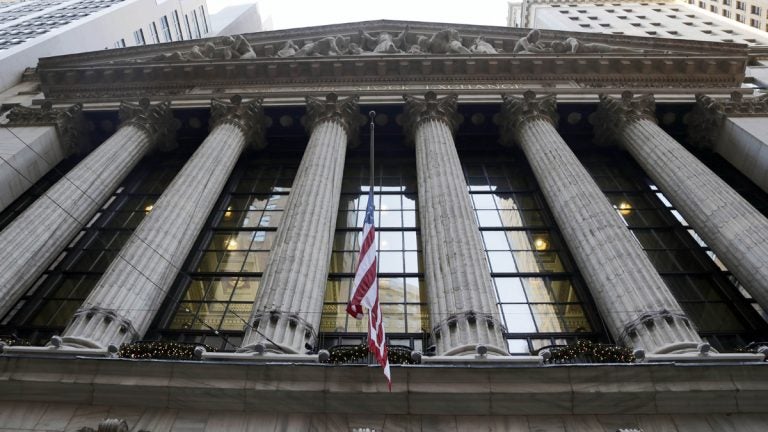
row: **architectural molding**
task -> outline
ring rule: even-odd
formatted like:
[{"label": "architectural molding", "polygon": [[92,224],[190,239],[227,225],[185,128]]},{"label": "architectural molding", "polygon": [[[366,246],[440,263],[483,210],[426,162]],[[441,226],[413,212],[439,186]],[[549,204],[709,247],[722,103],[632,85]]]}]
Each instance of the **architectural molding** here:
[{"label": "architectural molding", "polygon": [[248,143],[255,149],[263,149],[266,145],[266,141],[264,137],[264,128],[265,128],[262,104],[263,99],[259,97],[246,104],[242,104],[242,97],[237,94],[231,97],[229,102],[218,99],[211,99],[211,107],[210,130],[221,124],[232,124],[239,128],[243,133]]},{"label": "architectural molding", "polygon": [[558,120],[558,116],[556,108],[556,95],[553,94],[537,97],[534,91],[529,90],[524,93],[522,98],[506,95],[502,95],[501,124],[500,129],[502,144],[509,146],[518,139],[516,135],[520,127],[523,123],[531,120],[538,119],[546,121],[556,128]]},{"label": "architectural molding", "polygon": [[3,125],[7,127],[40,126],[51,125],[55,127],[61,143],[67,154],[79,154],[86,153],[90,148],[82,114],[83,103],[77,103],[66,108],[54,109],[50,101],[45,101],[39,108],[29,107],[19,105],[12,108],[7,115],[8,123]]},{"label": "architectural molding", "polygon": [[118,113],[121,123],[121,127],[132,125],[137,127],[145,132],[149,137],[151,142],[162,150],[169,150],[175,148],[176,144],[175,139],[175,131],[178,126],[173,117],[170,107],[170,101],[164,101],[154,105],[151,104],[148,98],[143,98],[139,100],[138,104],[125,101],[121,102]]},{"label": "architectural molding", "polygon": [[461,116],[457,112],[458,95],[453,93],[438,99],[436,92],[428,91],[422,99],[409,95],[404,95],[405,104],[404,111],[404,122],[403,127],[410,143],[414,143],[416,130],[422,122],[429,120],[437,120],[446,124],[451,132],[455,133],[462,120]]},{"label": "architectural molding", "polygon": [[652,94],[634,96],[632,92],[628,91],[623,91],[620,100],[602,93],[599,97],[600,103],[596,115],[594,124],[596,141],[600,143],[608,143],[612,141],[627,124],[640,120],[647,120],[656,123],[655,110],[655,100]]},{"label": "architectural molding", "polygon": [[728,117],[764,117],[768,112],[768,93],[758,96],[745,99],[743,93],[734,90],[728,99],[722,98],[715,98],[699,92],[695,95],[696,103],[686,119],[688,125],[689,143],[698,148],[712,148],[719,137],[723,124]]},{"label": "architectural molding", "polygon": [[356,143],[357,137],[356,131],[361,125],[365,123],[365,118],[359,113],[358,106],[359,97],[355,95],[340,100],[336,93],[330,93],[326,95],[325,100],[309,96],[306,97],[306,112],[305,128],[310,135],[317,125],[325,121],[329,121],[338,122],[342,127],[347,135],[350,145]]}]

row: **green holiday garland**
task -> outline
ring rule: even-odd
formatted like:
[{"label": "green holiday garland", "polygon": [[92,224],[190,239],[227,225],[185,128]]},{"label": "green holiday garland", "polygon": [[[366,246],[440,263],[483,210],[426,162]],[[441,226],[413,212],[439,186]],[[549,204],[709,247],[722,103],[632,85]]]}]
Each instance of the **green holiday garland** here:
[{"label": "green holiday garland", "polygon": [[592,363],[633,363],[635,360],[635,356],[630,348],[614,345],[593,343],[587,340],[578,340],[576,343],[565,346],[559,346],[548,348],[551,354],[550,358],[544,361],[548,364]]},{"label": "green holiday garland", "polygon": [[[326,363],[341,364],[350,363],[354,363],[368,358],[369,353],[369,349],[368,345],[363,343],[358,345],[341,345],[329,348],[330,357]],[[388,345],[388,359],[390,364],[418,364],[411,357],[412,349],[402,346]]]},{"label": "green holiday garland", "polygon": [[217,350],[204,344],[190,343],[184,343],[169,341],[140,341],[122,345],[116,355],[121,358],[140,359],[186,360],[198,360],[194,355],[195,348],[199,346],[204,347],[208,352]]}]

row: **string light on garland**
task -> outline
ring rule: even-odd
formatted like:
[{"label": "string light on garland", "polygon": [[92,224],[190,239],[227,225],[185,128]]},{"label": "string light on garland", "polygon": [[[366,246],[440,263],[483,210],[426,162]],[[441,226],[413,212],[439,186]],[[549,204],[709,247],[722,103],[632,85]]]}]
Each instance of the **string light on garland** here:
[{"label": "string light on garland", "polygon": [[768,342],[756,341],[750,343],[745,346],[736,348],[734,351],[740,353],[763,353],[766,357],[764,361],[768,362]]},{"label": "string light on garland", "polygon": [[205,347],[206,351],[216,351],[215,349],[204,344],[190,343],[184,343],[169,341],[140,341],[127,344],[122,344],[116,356],[121,358],[140,359],[186,360],[196,360],[194,353],[195,348],[199,346]]},{"label": "string light on garland", "polygon": [[[357,345],[340,345],[329,348],[330,356],[327,363],[341,364],[358,363],[368,358],[369,354],[369,347],[365,344]],[[408,347],[388,345],[388,358],[390,364],[418,364],[411,357],[412,350]]]},{"label": "string light on garland", "polygon": [[13,337],[0,337],[0,344],[7,346],[30,346],[32,345],[30,341],[26,339],[19,338]]},{"label": "string light on garland", "polygon": [[559,346],[548,348],[552,356],[544,362],[550,364],[586,363],[633,363],[636,359],[634,354],[631,349],[624,347],[615,345],[594,343],[587,340],[578,340],[576,343],[565,346]]}]

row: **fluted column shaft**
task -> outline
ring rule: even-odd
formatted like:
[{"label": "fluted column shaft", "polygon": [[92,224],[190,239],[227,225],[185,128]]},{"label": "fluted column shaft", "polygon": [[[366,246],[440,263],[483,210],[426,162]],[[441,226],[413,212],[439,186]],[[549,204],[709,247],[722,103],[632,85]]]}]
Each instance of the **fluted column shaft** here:
[{"label": "fluted column shaft", "polygon": [[[212,123],[215,127],[156,202],[151,211],[137,228],[75,315],[73,322],[66,328],[62,336],[66,345],[94,348],[104,348],[110,344],[119,345],[142,337],[145,333],[169,290],[242,152],[245,148],[254,123],[261,124],[260,120],[241,121],[230,114],[213,112]],[[214,109],[230,109],[237,113],[259,105],[250,104],[246,106],[215,101]],[[253,108],[254,116],[258,115],[258,108]]]},{"label": "fluted column shaft", "polygon": [[604,114],[613,116],[615,126],[614,136],[653,180],[696,232],[718,256],[763,308],[768,309],[768,219],[681,145],[655,124],[653,114],[653,98],[635,99],[629,94],[624,96],[622,101],[604,97],[601,109]]},{"label": "fluted column shaft", "polygon": [[510,97],[505,99],[503,112],[507,138],[514,138],[523,150],[555,219],[611,333],[616,340],[635,348],[642,348],[652,353],[682,352],[695,350],[701,339],[641,247],[592,178],[553,126],[556,116],[554,95],[536,99],[532,92],[527,92],[524,99]]},{"label": "fluted column shaft", "polygon": [[120,129],[67,174],[0,233],[0,316],[4,315],[52,262],[77,233],[93,216],[117,187],[157,140],[160,122],[170,115],[167,102],[152,107],[145,100],[141,106],[125,104],[121,108],[121,116],[125,121]]},{"label": "fluted column shaft", "polygon": [[263,276],[250,320],[255,329],[247,328],[242,351],[252,351],[257,343],[265,343],[268,349],[280,353],[300,353],[305,351],[305,344],[314,345],[320,322],[339,204],[347,142],[351,134],[357,133],[357,97],[338,100],[330,94],[324,103],[308,97],[308,128],[312,132],[292,186]]},{"label": "fluted column shaft", "polygon": [[491,277],[481,238],[452,134],[453,119],[456,107],[456,96],[450,96],[438,100],[433,93],[428,93],[423,100],[406,97],[406,106],[409,124],[408,128],[415,142],[421,235],[425,258],[425,276],[433,328],[433,339],[439,355],[457,355],[474,353],[476,345],[484,344],[495,354],[507,355],[508,351],[503,335]]}]

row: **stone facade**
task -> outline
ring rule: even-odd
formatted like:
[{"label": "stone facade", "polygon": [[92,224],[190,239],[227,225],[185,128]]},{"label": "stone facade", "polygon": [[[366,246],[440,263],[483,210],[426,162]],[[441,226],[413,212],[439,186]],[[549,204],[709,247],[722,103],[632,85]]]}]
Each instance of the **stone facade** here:
[{"label": "stone facade", "polygon": [[[746,65],[762,54],[732,45],[471,26],[376,21],[233,37],[41,59],[37,72],[43,92],[27,101],[42,108],[16,108],[0,132],[18,158],[4,158],[0,177],[61,178],[21,194],[0,217],[0,430],[229,431],[315,430],[724,431],[761,430],[766,420],[766,308],[766,191],[743,180],[766,171],[745,156],[768,148],[762,129],[738,119],[766,119],[765,98],[741,88]],[[375,190],[381,301],[391,345],[392,390],[377,367],[366,366],[364,331],[342,312],[353,285],[358,230],[370,175]],[[719,168],[703,148],[715,149],[737,168]],[[374,155],[359,145],[376,134]],[[35,155],[57,154],[43,166]],[[60,159],[75,166],[61,173]],[[372,110],[370,131],[362,126]]]}]

